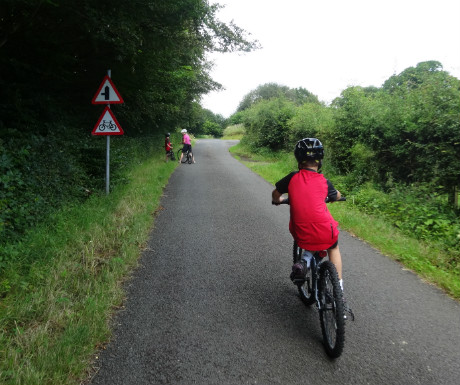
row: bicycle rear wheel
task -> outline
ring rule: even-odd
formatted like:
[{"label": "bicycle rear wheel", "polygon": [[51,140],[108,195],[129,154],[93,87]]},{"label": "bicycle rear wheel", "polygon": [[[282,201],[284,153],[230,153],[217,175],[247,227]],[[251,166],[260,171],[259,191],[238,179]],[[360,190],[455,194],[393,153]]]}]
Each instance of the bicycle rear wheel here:
[{"label": "bicycle rear wheel", "polygon": [[[305,276],[305,280],[303,284],[297,284],[299,294],[301,299],[306,306],[312,305],[315,301],[312,288],[313,286],[313,278],[312,269],[308,269]],[[300,262],[303,250],[297,245],[294,240],[293,251],[293,263]]]},{"label": "bicycle rear wheel", "polygon": [[320,318],[322,333],[326,351],[329,356],[333,358],[339,357],[343,351],[345,338],[345,324],[344,313],[343,296],[335,266],[330,261],[326,261],[321,264],[320,271],[319,289],[320,311]]},{"label": "bicycle rear wheel", "polygon": [[193,160],[193,154],[190,150],[188,153],[187,151],[187,160],[188,164],[191,164]]}]

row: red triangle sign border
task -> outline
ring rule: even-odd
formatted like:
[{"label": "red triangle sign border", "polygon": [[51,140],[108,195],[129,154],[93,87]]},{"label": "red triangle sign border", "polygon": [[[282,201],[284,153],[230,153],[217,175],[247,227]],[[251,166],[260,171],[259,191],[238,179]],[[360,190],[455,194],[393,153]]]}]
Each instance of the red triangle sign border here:
[{"label": "red triangle sign border", "polygon": [[[103,135],[107,136],[108,135],[121,135],[125,134],[121,126],[115,117],[109,106],[107,106],[102,113],[98,121],[94,127],[92,131],[92,135]],[[102,132],[97,130],[101,123],[104,117],[108,111],[112,119],[115,123],[119,131],[106,131]]]},{"label": "red triangle sign border", "polygon": [[[106,75],[103,80],[92,100],[92,104],[122,104],[124,103],[123,99],[118,91],[110,77]],[[102,101],[96,101],[97,97],[101,94],[101,91],[104,85],[107,81],[108,81],[113,90],[117,96],[119,100],[115,101],[106,100]]]}]

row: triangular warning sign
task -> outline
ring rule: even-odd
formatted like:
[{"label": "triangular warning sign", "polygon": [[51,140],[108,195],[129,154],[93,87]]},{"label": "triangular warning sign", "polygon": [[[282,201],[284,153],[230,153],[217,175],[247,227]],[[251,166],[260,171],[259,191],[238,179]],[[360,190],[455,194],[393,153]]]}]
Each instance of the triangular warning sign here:
[{"label": "triangular warning sign", "polygon": [[93,130],[91,135],[123,135],[124,132],[109,107],[108,105],[104,110]]},{"label": "triangular warning sign", "polygon": [[124,103],[123,99],[117,90],[110,77],[106,75],[103,80],[98,90],[92,100],[92,104],[120,104]]}]

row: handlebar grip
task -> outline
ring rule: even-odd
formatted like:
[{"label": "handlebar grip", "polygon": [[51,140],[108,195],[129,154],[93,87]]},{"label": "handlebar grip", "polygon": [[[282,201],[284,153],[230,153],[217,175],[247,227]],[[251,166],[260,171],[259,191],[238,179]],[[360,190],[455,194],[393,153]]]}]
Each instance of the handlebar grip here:
[{"label": "handlebar grip", "polygon": [[341,198],[334,201],[330,201],[329,198],[326,198],[325,202],[328,203],[336,202],[341,201],[346,201],[346,197],[342,196]]},{"label": "handlebar grip", "polygon": [[[289,199],[287,199],[289,198],[285,199],[279,203],[279,205],[284,204],[289,204]],[[272,205],[276,205],[278,204],[272,201]]]}]

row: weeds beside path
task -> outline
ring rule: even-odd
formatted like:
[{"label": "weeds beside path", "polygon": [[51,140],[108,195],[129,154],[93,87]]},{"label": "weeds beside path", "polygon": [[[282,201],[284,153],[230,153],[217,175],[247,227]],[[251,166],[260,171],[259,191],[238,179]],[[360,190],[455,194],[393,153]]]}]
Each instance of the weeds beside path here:
[{"label": "weeds beside path", "polygon": [[11,264],[1,277],[0,318],[0,384],[57,384],[64,385],[77,383],[84,375],[98,346],[106,342],[110,334],[110,319],[114,309],[122,305],[123,299],[122,283],[136,265],[141,250],[147,240],[163,189],[176,166],[176,162],[165,163],[162,152],[132,169],[128,175],[129,181],[126,185],[119,187],[109,195],[94,195],[83,205],[62,210],[44,225],[31,231],[20,244],[15,245],[16,262]]}]

